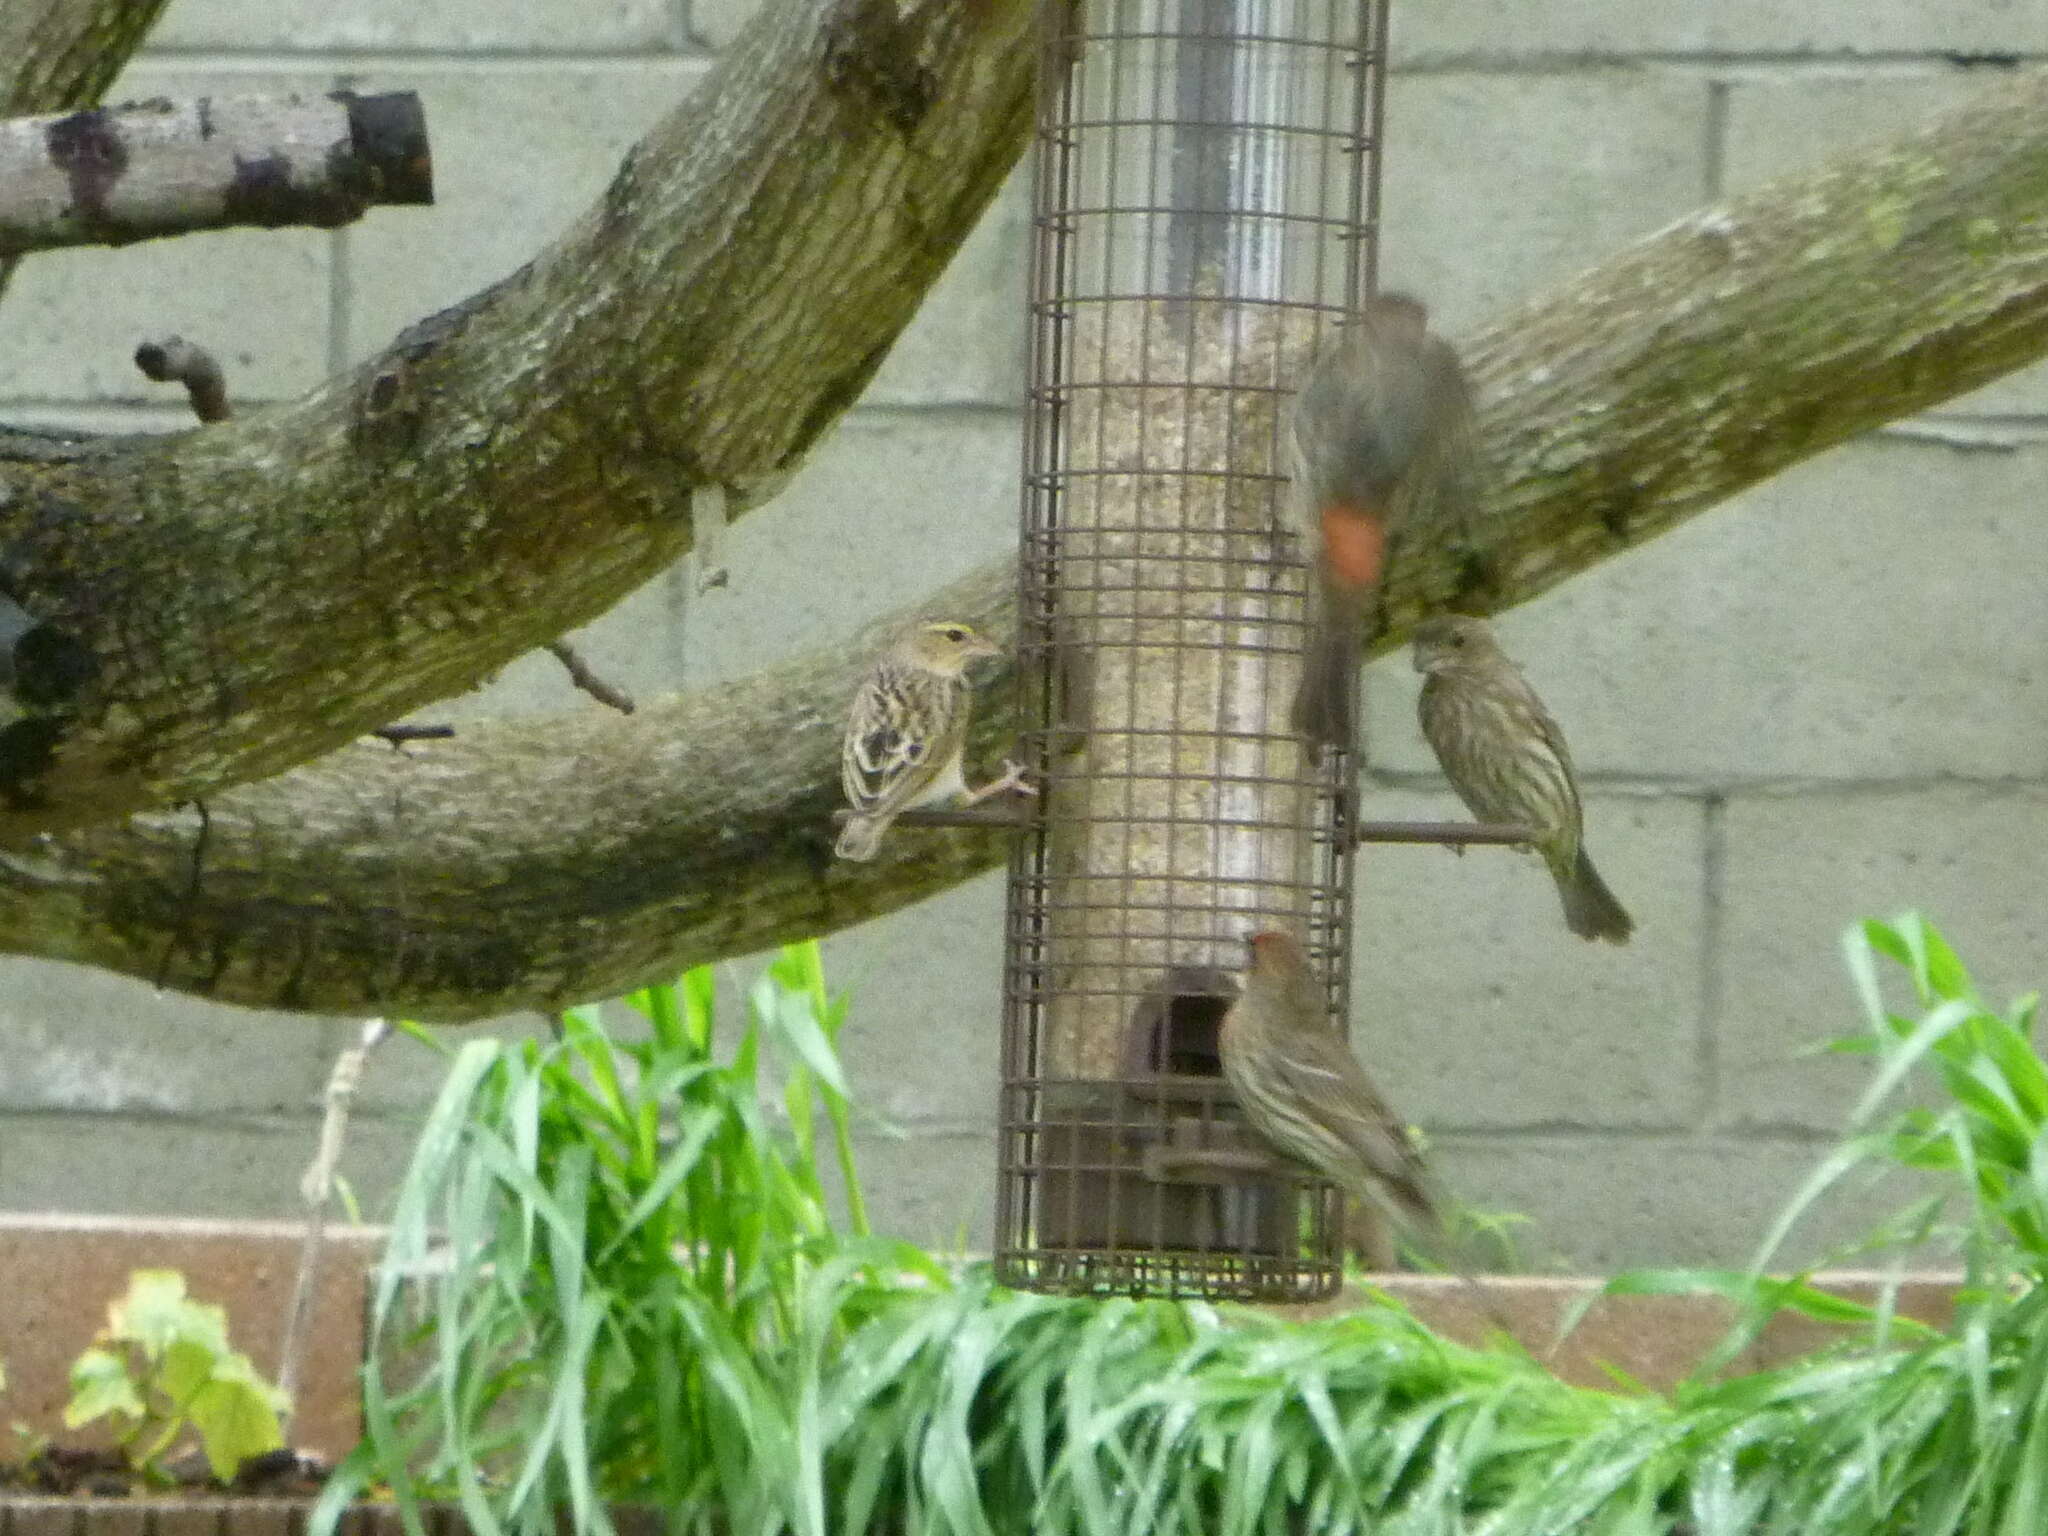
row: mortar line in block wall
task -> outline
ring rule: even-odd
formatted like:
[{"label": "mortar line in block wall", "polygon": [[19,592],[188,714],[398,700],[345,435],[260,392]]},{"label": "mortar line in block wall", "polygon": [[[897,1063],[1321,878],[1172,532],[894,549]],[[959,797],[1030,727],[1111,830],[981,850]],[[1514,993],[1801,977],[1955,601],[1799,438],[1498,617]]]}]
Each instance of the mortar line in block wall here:
[{"label": "mortar line in block wall", "polygon": [[1725,78],[1708,81],[1704,116],[1702,156],[1703,174],[1702,199],[1708,203],[1720,201],[1724,194],[1728,130],[1732,87]]},{"label": "mortar line in block wall", "polygon": [[[1755,81],[1815,75],[1902,76],[1934,73],[1991,76],[2048,63],[2048,50],[2030,50],[1831,52],[1671,50],[1609,51],[1584,49],[1520,53],[1465,51],[1414,54],[1393,61],[1389,77],[1451,75],[1555,75],[1592,74],[1644,67],[1703,72],[1755,71]],[[347,43],[304,47],[240,46],[226,43],[154,44],[136,60],[142,74],[154,68],[259,74],[332,70],[339,67],[392,70],[451,65],[545,68],[712,63],[720,53],[689,33],[688,0],[673,0],[684,20],[678,33],[645,44],[581,49],[449,44],[369,48]]]},{"label": "mortar line in block wall", "polygon": [[1840,1132],[1788,1123],[1734,1125],[1703,1130],[1686,1127],[1625,1127],[1561,1121],[1517,1125],[1457,1127],[1438,1124],[1428,1127],[1431,1143],[1435,1147],[1496,1147],[1507,1143],[1611,1145],[1653,1145],[1750,1151],[1760,1148],[1826,1148],[1840,1142]]},{"label": "mortar line in block wall", "polygon": [[[352,273],[352,246],[349,229],[345,226],[330,231],[327,243],[328,267],[326,362],[330,374],[339,373],[347,364],[353,292]],[[355,72],[339,72],[332,77],[335,91],[360,90],[364,78]]]},{"label": "mortar line in block wall", "polygon": [[1767,50],[1739,51],[1681,50],[1606,51],[1587,48],[1546,53],[1506,53],[1471,50],[1431,54],[1419,52],[1391,64],[1390,76],[1472,75],[1477,76],[1594,74],[1628,69],[1659,68],[1689,72],[1751,72],[1729,82],[1739,84],[1819,76],[1900,77],[1938,73],[1979,75],[1988,80],[2011,71],[2048,63],[2048,50],[1982,50],[1969,52],[1905,49],[1872,52]]},{"label": "mortar line in block wall", "polygon": [[1721,1077],[1719,1034],[1724,996],[1721,962],[1725,934],[1726,858],[1727,848],[1726,799],[1712,794],[1702,801],[1702,871],[1699,993],[1696,1042],[1697,1106],[1694,1124],[1703,1130],[1714,1126],[1720,1113]]},{"label": "mortar line in block wall", "polygon": [[[1636,770],[1580,770],[1576,776],[1583,791],[1598,790],[1601,798],[1657,800],[1748,797],[1775,799],[1875,796],[1934,792],[1973,793],[1988,799],[2009,795],[2034,795],[2048,787],[2048,776],[1967,777],[1947,769],[1906,776],[1825,777],[1783,774],[1744,776],[1732,773],[1703,778]],[[1446,793],[1447,783],[1438,771],[1380,769],[1365,777],[1366,788],[1377,790],[1411,790]]]},{"label": "mortar line in block wall", "polygon": [[[131,1103],[101,1108],[75,1104],[55,1103],[46,1104],[14,1103],[0,1107],[0,1135],[11,1125],[62,1126],[66,1121],[80,1128],[105,1125],[141,1128],[184,1127],[213,1132],[259,1135],[306,1135],[319,1121],[319,1112],[310,1106],[302,1110],[225,1108],[167,1109]],[[388,1117],[418,1119],[418,1111],[393,1108]]]},{"label": "mortar line in block wall", "polygon": [[878,428],[909,422],[927,426],[983,426],[1022,421],[1024,412],[1020,404],[985,398],[933,398],[887,400],[857,403],[844,414],[841,424]]},{"label": "mortar line in block wall", "polygon": [[330,233],[327,243],[328,260],[326,362],[329,373],[339,373],[346,365],[352,305],[351,259],[352,253],[348,231],[338,229]]}]

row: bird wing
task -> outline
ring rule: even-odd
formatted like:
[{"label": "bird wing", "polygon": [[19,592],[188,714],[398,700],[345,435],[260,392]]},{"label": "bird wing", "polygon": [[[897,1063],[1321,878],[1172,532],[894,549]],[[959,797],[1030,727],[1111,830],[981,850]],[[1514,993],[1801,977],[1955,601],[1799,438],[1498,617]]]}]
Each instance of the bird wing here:
[{"label": "bird wing", "polygon": [[842,757],[842,786],[849,805],[859,814],[869,815],[906,809],[942,778],[961,753],[966,723],[964,682],[885,665],[874,671],[857,696],[849,719]]},{"label": "bird wing", "polygon": [[1469,544],[1475,531],[1478,496],[1479,435],[1471,392],[1454,351],[1438,338],[1429,337],[1414,364],[1419,377],[1408,393],[1413,418],[1405,437],[1405,470],[1394,498],[1392,523],[1411,537],[1420,529],[1445,526],[1460,544]]},{"label": "bird wing", "polygon": [[[1560,726],[1538,697],[1517,672],[1521,699],[1533,728],[1548,749],[1554,754],[1568,782],[1574,779],[1574,771],[1571,756]],[[1575,792],[1572,796],[1573,805],[1578,804]]]},{"label": "bird wing", "polygon": [[1433,1217],[1435,1206],[1428,1193],[1427,1171],[1401,1123],[1397,1120],[1340,1033],[1334,1030],[1295,1037],[1286,1051],[1278,1053],[1277,1064],[1297,1101],[1317,1104],[1329,1128],[1354,1156],[1368,1182],[1386,1186],[1411,1213]]}]

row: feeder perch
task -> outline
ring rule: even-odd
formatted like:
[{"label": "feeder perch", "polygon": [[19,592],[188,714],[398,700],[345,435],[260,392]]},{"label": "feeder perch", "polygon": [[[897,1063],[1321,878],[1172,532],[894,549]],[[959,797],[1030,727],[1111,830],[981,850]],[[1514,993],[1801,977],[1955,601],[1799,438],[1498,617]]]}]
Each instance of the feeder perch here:
[{"label": "feeder perch", "polygon": [[1018,641],[1025,700],[1019,747],[1043,791],[1023,812],[1008,888],[997,1266],[1005,1283],[1040,1289],[1297,1299],[1329,1294],[1341,1279],[1342,1209],[1335,1190],[1278,1164],[1242,1123],[1219,1072],[1216,1037],[1252,932],[1283,926],[1303,935],[1324,975],[1332,1027],[1346,1028],[1355,764],[1305,750],[1286,720],[1305,630],[1306,565],[1284,508],[1286,406],[1320,338],[1372,292],[1386,0],[1050,0],[1043,4]]}]

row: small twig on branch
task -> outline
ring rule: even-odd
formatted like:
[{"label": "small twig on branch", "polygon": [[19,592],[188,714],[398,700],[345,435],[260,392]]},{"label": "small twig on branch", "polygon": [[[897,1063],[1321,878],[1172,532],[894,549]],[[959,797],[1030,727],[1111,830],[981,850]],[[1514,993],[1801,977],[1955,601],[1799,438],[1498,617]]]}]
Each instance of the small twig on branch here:
[{"label": "small twig on branch", "polygon": [[153,382],[176,382],[186,387],[194,413],[203,424],[227,420],[232,414],[222,370],[210,351],[174,335],[159,341],[142,343],[133,356],[137,368]]},{"label": "small twig on branch", "polygon": [[[364,1023],[358,1041],[338,1055],[325,1092],[326,1107],[315,1156],[303,1177],[300,1190],[306,1209],[306,1222],[297,1274],[280,1346],[278,1385],[288,1399],[295,1399],[317,1279],[328,1205],[344,1142],[351,1103],[371,1051],[391,1032],[387,1019],[373,1018]],[[292,1408],[288,1406],[281,1418],[287,1434]]]},{"label": "small twig on branch", "polygon": [[455,726],[447,724],[415,725],[398,724],[381,727],[369,733],[389,743],[395,749],[414,741],[451,739],[456,735]]},{"label": "small twig on branch", "polygon": [[59,115],[0,120],[0,259],[71,244],[116,245],[197,230],[227,227],[337,226],[355,221],[372,205],[432,203],[431,165],[423,109],[413,91],[366,96],[339,90],[324,96],[201,97],[183,104],[161,99]]},{"label": "small twig on branch", "polygon": [[600,702],[624,714],[634,714],[635,704],[628,694],[596,675],[568,641],[557,639],[548,643],[546,649],[562,663],[574,685]]}]

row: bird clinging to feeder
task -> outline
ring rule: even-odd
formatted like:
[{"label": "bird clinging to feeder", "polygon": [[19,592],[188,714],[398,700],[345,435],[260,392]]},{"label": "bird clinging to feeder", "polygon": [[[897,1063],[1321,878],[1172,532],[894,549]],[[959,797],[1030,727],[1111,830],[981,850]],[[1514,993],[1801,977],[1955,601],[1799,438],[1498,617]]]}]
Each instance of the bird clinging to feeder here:
[{"label": "bird clinging to feeder", "polygon": [[1476,503],[1476,425],[1470,390],[1454,349],[1428,329],[1428,309],[1411,296],[1387,294],[1368,300],[1354,321],[1319,353],[1295,400],[1289,429],[1294,505],[1312,558],[1311,623],[1291,719],[1295,729],[1315,745],[1356,750],[1357,670],[1391,549],[1408,529],[1446,519],[1467,529]]}]

